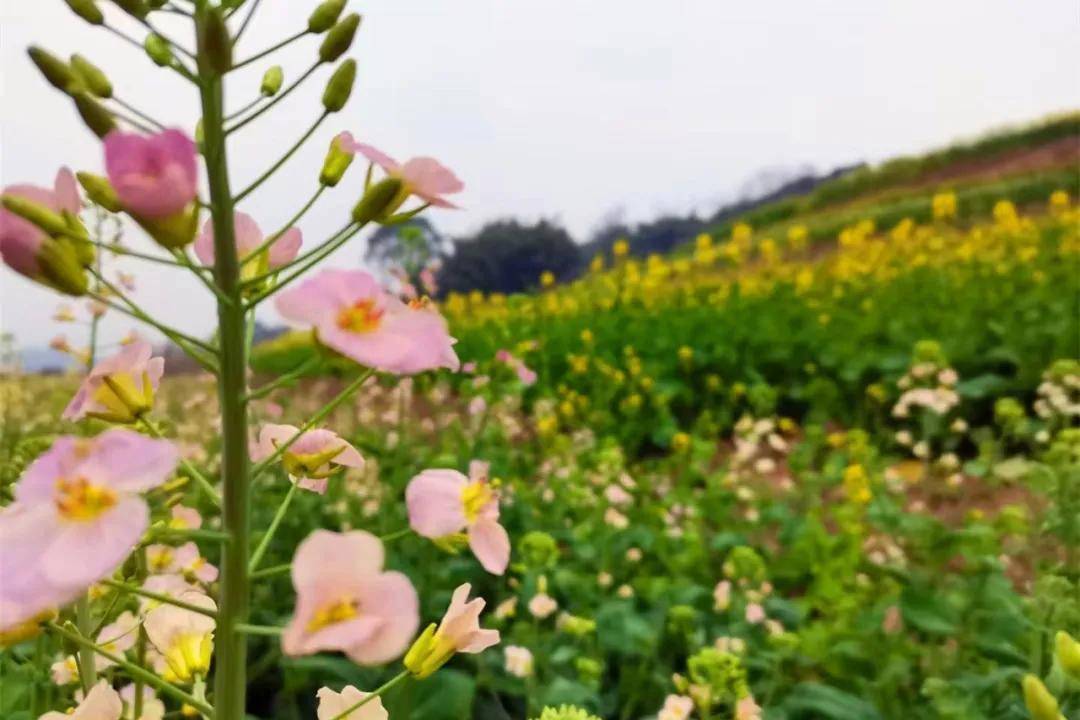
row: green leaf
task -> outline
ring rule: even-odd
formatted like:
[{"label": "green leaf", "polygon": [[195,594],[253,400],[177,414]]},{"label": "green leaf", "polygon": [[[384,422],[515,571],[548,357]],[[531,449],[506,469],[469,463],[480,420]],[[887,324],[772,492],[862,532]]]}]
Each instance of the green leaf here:
[{"label": "green leaf", "polygon": [[805,682],[796,686],[783,702],[783,708],[798,717],[826,720],[878,720],[882,717],[873,705],[858,697],[833,687],[811,682]]},{"label": "green leaf", "polygon": [[901,596],[900,606],[905,623],[928,634],[939,635],[952,635],[958,632],[952,609],[941,599],[932,592],[906,588]]},{"label": "green leaf", "polygon": [[473,677],[463,672],[451,669],[442,669],[429,678],[415,685],[412,691],[417,694],[416,704],[408,717],[412,720],[461,720],[471,717],[472,704],[476,693],[476,683]]}]

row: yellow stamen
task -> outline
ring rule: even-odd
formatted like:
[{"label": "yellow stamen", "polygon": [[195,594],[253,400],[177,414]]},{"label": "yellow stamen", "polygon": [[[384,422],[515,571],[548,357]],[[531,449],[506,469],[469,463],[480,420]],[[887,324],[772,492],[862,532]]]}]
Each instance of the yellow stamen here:
[{"label": "yellow stamen", "polygon": [[75,479],[59,478],[56,482],[57,497],[54,502],[60,513],[65,519],[77,521],[92,521],[117,503],[117,496],[115,492],[106,486],[92,484],[85,478],[80,477]]},{"label": "yellow stamen", "polygon": [[465,486],[462,492],[461,498],[464,512],[467,522],[471,524],[478,518],[479,514],[494,498],[494,494],[485,482],[481,481],[474,481]]},{"label": "yellow stamen", "polygon": [[370,299],[361,299],[352,306],[343,310],[339,313],[337,323],[340,328],[355,333],[365,333],[373,331],[379,327],[383,314],[383,310],[377,307],[375,301]]},{"label": "yellow stamen", "polygon": [[353,619],[359,614],[358,606],[353,599],[344,598],[324,606],[314,613],[306,628],[308,632],[315,632],[326,627]]}]

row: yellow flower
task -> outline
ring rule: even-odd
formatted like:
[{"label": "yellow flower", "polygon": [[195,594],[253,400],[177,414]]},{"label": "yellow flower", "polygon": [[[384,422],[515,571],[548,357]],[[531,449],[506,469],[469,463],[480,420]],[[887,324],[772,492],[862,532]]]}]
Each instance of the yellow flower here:
[{"label": "yellow flower", "polygon": [[931,205],[932,215],[935,220],[947,220],[954,219],[957,214],[957,197],[955,193],[951,191],[936,193],[932,198]]},{"label": "yellow flower", "polygon": [[860,464],[852,464],[845,469],[843,475],[843,485],[844,493],[851,502],[858,504],[867,504],[872,498],[872,493],[869,484],[869,478],[864,467]]},{"label": "yellow flower", "polygon": [[684,432],[677,432],[672,436],[671,443],[672,452],[681,453],[689,449],[691,443],[691,439],[690,435]]},{"label": "yellow flower", "polygon": [[788,229],[787,234],[787,239],[788,247],[794,251],[801,251],[806,247],[809,235],[806,225],[795,225]]},{"label": "yellow flower", "polygon": [[547,288],[554,286],[556,279],[553,273],[549,271],[543,271],[540,276],[540,283],[542,287]]},{"label": "yellow flower", "polygon": [[612,247],[612,253],[615,258],[621,258],[626,256],[629,252],[629,242],[625,239],[617,239]]}]

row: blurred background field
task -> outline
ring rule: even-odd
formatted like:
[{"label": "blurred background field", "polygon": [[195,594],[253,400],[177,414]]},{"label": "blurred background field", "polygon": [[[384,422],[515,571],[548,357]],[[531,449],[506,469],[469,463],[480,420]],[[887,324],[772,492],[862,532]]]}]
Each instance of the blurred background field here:
[{"label": "blurred background field", "polygon": [[[673,216],[635,225],[611,224],[580,244],[553,223],[493,222],[470,237],[447,240],[425,223],[383,231],[369,245],[368,262],[417,287],[429,286],[451,326],[465,370],[371,385],[327,421],[366,455],[368,467],[332,478],[327,496],[298,496],[279,533],[290,548],[313,526],[391,533],[404,526],[403,487],[422,468],[489,460],[504,497],[503,519],[514,543],[511,571],[504,580],[414,535],[395,541],[393,561],[416,581],[428,618],[447,603],[446,589],[468,580],[488,602],[504,643],[486,654],[456,658],[447,669],[386,703],[392,716],[417,720],[532,718],[543,706],[574,702],[605,718],[655,718],[671,693],[693,696],[701,718],[727,718],[748,688],[770,719],[1026,718],[1020,676],[1052,672],[1056,631],[1080,632],[1080,322],[1079,114],[1070,113],[920,156],[795,178],[707,217]],[[7,338],[0,445],[0,491],[6,494],[28,462],[70,427],[56,420],[78,382],[75,376],[21,374],[17,339]],[[254,346],[253,370],[267,380],[303,368],[296,379],[255,403],[256,419],[295,423],[331,397],[356,367],[319,351],[305,333],[263,326]],[[255,638],[250,674],[259,717],[309,718],[314,690],[328,678],[372,688],[387,677],[338,657],[282,658],[274,639]],[[218,458],[214,385],[170,353],[158,409],[189,459],[212,470]],[[278,626],[292,610],[287,575],[257,587],[253,623]],[[0,708],[5,717],[44,682],[10,666],[4,674]],[[257,491],[255,527],[264,527],[288,483],[280,476]],[[1059,677],[1065,718],[1080,712],[1080,697]],[[74,333],[64,350],[77,357],[83,348]]]}]

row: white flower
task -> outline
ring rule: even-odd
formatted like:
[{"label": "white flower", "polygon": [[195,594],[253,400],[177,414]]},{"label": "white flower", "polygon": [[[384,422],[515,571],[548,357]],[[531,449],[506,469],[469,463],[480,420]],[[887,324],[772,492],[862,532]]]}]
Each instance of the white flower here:
[{"label": "white flower", "polygon": [[525,678],[533,675],[533,654],[526,648],[521,646],[509,645],[504,648],[505,660],[505,668],[508,673],[520,678]]}]

